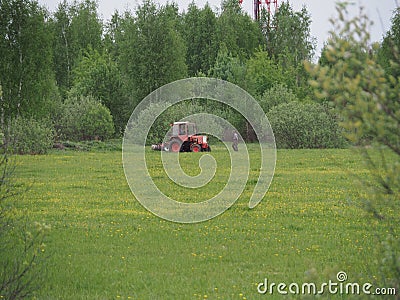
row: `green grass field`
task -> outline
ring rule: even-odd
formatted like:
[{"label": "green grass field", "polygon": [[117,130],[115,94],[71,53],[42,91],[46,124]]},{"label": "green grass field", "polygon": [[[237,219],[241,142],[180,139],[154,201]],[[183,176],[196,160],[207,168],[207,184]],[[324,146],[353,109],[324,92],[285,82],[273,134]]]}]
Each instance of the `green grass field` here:
[{"label": "green grass field", "polygon": [[[86,152],[61,151],[41,156],[21,156],[17,158],[16,179],[23,183],[30,183],[31,187],[17,202],[20,213],[27,215],[29,220],[47,223],[52,227],[46,238],[46,271],[40,274],[47,280],[34,295],[40,299],[272,299],[275,295],[259,295],[256,286],[266,278],[272,282],[300,283],[308,281],[325,282],[335,277],[338,271],[345,271],[352,282],[373,282],[378,275],[375,260],[374,251],[376,244],[375,233],[384,229],[356,205],[363,192],[355,177],[369,176],[361,157],[353,150],[278,150],[275,175],[269,191],[261,203],[254,209],[248,209],[247,203],[256,179],[253,173],[242,196],[230,209],[216,219],[196,224],[179,224],[163,220],[146,211],[134,198],[125,180],[120,151]],[[158,152],[148,152],[148,158],[153,164],[152,173],[162,173]],[[198,165],[199,154],[183,154],[181,159],[183,166]],[[223,184],[224,172],[220,172],[212,186],[206,187],[213,195]],[[161,189],[169,189],[161,175],[157,180]],[[224,160],[223,150],[217,148],[212,154]],[[250,146],[252,160],[259,160],[259,154]],[[183,198],[190,198],[197,192],[192,190]]]}]

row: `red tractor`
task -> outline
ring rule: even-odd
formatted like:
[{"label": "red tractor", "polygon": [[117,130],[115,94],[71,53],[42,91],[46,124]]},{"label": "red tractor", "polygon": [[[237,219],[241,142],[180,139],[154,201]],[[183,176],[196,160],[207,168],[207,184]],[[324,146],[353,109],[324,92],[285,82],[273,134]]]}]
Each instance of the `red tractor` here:
[{"label": "red tractor", "polygon": [[162,144],[152,145],[152,150],[161,150],[175,152],[191,152],[212,151],[208,143],[208,137],[204,135],[198,135],[197,132],[196,124],[188,122],[175,122],[170,126],[172,127],[168,134],[169,136],[168,141]]}]

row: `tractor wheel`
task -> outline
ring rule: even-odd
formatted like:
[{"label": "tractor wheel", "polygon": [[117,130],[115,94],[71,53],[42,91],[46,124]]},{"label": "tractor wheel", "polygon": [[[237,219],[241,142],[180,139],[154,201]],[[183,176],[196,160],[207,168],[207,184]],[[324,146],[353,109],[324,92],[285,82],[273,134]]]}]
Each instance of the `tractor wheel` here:
[{"label": "tractor wheel", "polygon": [[200,152],[201,150],[201,146],[197,144],[193,144],[192,146],[191,144],[191,151],[194,152]]},{"label": "tractor wheel", "polygon": [[180,150],[181,146],[179,142],[175,141],[173,141],[172,143],[171,141],[169,148],[171,152],[180,152]]},{"label": "tractor wheel", "polygon": [[206,149],[207,152],[211,152],[211,147],[209,145]]}]

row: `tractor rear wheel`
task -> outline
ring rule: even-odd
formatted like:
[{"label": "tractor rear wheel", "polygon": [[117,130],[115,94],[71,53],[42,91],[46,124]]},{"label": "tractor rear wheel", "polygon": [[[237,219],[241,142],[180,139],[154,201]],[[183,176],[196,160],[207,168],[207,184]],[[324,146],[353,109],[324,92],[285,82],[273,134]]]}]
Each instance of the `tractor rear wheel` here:
[{"label": "tractor rear wheel", "polygon": [[191,147],[191,151],[194,152],[200,152],[201,150],[201,146],[197,144],[192,144]]},{"label": "tractor rear wheel", "polygon": [[179,142],[175,141],[172,141],[170,144],[169,148],[171,152],[180,152],[180,150],[181,146]]}]

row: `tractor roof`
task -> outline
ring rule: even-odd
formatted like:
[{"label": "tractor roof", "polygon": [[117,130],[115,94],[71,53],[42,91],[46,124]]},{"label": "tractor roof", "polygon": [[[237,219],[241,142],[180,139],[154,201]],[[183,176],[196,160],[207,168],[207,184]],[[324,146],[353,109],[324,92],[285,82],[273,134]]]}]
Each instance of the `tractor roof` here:
[{"label": "tractor roof", "polygon": [[176,125],[175,124],[177,125],[182,124],[194,124],[194,123],[186,121],[184,122],[175,122],[172,124]]}]

